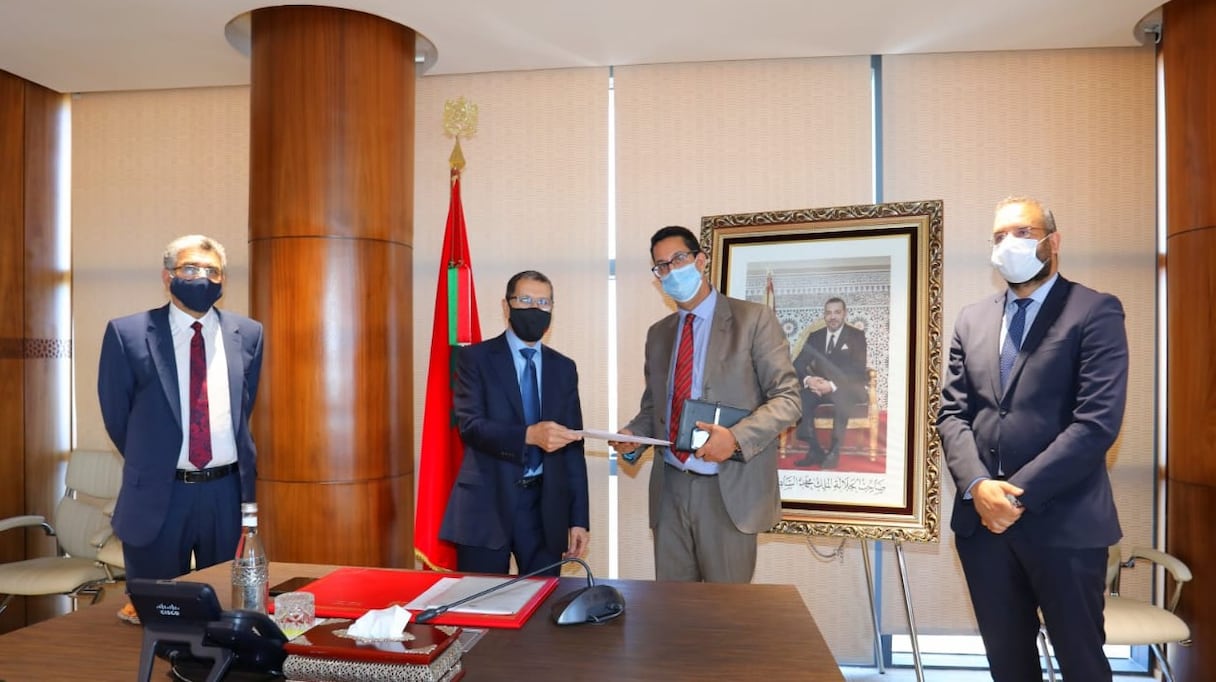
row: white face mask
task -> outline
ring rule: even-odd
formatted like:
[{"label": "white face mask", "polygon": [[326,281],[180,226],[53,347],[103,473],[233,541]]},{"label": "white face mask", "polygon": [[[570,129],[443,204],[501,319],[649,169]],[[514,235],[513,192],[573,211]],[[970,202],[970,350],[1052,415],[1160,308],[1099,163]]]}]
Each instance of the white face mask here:
[{"label": "white face mask", "polygon": [[1037,258],[1037,248],[1042,241],[1028,238],[1017,238],[1010,236],[1002,240],[993,248],[990,261],[992,266],[999,272],[1006,281],[1012,284],[1018,284],[1029,281],[1044,267],[1045,263]]}]

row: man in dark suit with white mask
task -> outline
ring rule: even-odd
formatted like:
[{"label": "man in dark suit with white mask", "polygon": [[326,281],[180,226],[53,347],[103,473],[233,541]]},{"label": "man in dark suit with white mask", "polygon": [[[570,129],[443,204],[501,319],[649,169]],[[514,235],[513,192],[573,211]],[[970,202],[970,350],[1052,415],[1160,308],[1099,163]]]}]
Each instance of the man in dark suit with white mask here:
[{"label": "man in dark suit with white mask", "polygon": [[957,488],[951,526],[995,682],[1042,680],[1036,646],[1040,609],[1065,680],[1110,681],[1113,675],[1102,648],[1105,639],[1103,613],[1107,549],[1122,537],[1105,460],[1121,428],[1127,392],[1128,348],[1122,306],[1117,298],[1072,282],[1057,274],[1060,240],[1052,213],[1033,198],[1009,198],[997,205],[992,235],[992,264],[1009,284],[1007,289],[964,308],[955,325],[937,425],[947,464]]}]

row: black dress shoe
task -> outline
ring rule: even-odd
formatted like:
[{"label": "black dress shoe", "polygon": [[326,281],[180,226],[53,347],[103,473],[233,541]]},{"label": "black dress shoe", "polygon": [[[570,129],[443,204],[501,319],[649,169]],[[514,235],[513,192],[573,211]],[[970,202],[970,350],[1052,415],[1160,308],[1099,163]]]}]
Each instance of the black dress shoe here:
[{"label": "black dress shoe", "polygon": [[808,452],[806,456],[794,463],[797,467],[807,467],[820,464],[825,460],[825,454],[821,452],[817,453]]},{"label": "black dress shoe", "polygon": [[835,449],[831,449],[823,459],[821,469],[834,469],[838,466],[839,460],[839,452]]}]

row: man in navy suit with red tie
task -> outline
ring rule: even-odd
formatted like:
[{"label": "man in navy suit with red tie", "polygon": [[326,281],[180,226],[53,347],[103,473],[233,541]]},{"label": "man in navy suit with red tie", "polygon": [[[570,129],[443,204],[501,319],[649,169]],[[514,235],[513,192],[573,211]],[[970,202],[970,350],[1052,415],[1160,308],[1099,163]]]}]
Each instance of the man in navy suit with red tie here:
[{"label": "man in navy suit with red tie", "polygon": [[1103,615],[1107,548],[1122,538],[1105,459],[1121,428],[1127,392],[1128,349],[1123,310],[1117,298],[1069,281],[1058,274],[1060,236],[1051,212],[1034,199],[1010,197],[996,206],[991,262],[1009,284],[1008,290],[964,308],[955,324],[938,423],[947,464],[957,487],[951,526],[995,682],[1038,682],[1042,679],[1036,644],[1040,609],[1065,680],[1110,681],[1113,674],[1102,649],[1105,640]]},{"label": "man in navy suit with red tie", "polygon": [[165,306],[110,321],[104,335],[99,362],[98,395],[106,431],[124,459],[123,480],[111,524],[122,543],[127,578],[168,579],[189,572],[192,555],[197,569],[232,559],[240,533],[240,502],[254,500],[257,455],[248,424],[257,391],[262,359],[263,325],[246,317],[213,307],[223,293],[226,258],[222,244],[202,235],[188,235],[172,241],[164,252],[162,279],[171,301]]},{"label": "man in navy suit with red tie", "polygon": [[[573,430],[583,429],[575,362],[540,342],[550,325],[554,293],[549,279],[537,270],[515,274],[508,282],[502,308],[509,328],[501,335],[458,351],[453,403],[457,424],[464,446],[464,456],[445,513],[439,537],[456,545],[458,571],[507,574],[512,554],[521,575],[550,566],[565,557],[585,557],[589,540],[589,498],[583,442]],[[559,575],[561,566],[552,566],[545,574]]]}]

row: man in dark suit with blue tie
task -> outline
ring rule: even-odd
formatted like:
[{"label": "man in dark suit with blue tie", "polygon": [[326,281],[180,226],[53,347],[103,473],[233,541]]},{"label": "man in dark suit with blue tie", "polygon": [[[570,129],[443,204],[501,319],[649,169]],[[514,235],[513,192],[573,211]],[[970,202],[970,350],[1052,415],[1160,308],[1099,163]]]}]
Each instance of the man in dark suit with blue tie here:
[{"label": "man in dark suit with blue tie", "polygon": [[122,544],[127,578],[169,579],[190,571],[192,554],[199,569],[233,558],[240,531],[240,502],[254,501],[256,454],[248,423],[257,392],[262,358],[263,328],[259,322],[213,307],[223,293],[226,258],[222,244],[202,235],[187,235],[171,242],[164,253],[162,279],[171,301],[165,306],[110,321],[103,337],[99,366],[98,393],[105,430],[124,458],[123,481],[111,523]]},{"label": "man in dark suit with blue tie", "polygon": [[[794,365],[801,389],[802,416],[797,429],[797,436],[808,444],[808,453],[795,466],[821,465],[822,469],[835,469],[839,460],[839,450],[845,436],[849,418],[856,405],[867,403],[867,344],[864,329],[846,324],[847,308],[843,298],[831,297],[824,304],[824,326],[809,335],[794,361]],[[814,424],[816,409],[824,403],[833,405],[833,423],[828,450],[824,451]]]},{"label": "man in dark suit with blue tie", "polygon": [[[583,442],[574,431],[583,429],[576,367],[574,361],[540,342],[550,324],[554,293],[549,279],[540,272],[526,271],[514,275],[508,282],[502,310],[509,326],[501,336],[461,349],[457,355],[453,403],[458,429],[465,447],[462,464],[450,496],[439,537],[456,545],[458,571],[507,574],[512,554],[521,575],[550,566],[567,557],[585,557],[589,540],[589,498]],[[559,575],[561,566],[552,566],[545,574]]]},{"label": "man in dark suit with blue tie", "polygon": [[955,326],[937,426],[949,468],[957,487],[951,526],[995,682],[1037,682],[1042,679],[1036,644],[1040,609],[1065,680],[1110,681],[1111,669],[1102,649],[1105,640],[1103,615],[1107,548],[1122,538],[1105,458],[1121,427],[1127,392],[1128,348],[1122,307],[1117,298],[1069,281],[1058,275],[1059,237],[1052,214],[1036,200],[1016,197],[1002,201],[996,208],[991,262],[1009,284],[1008,290],[962,309]]}]

